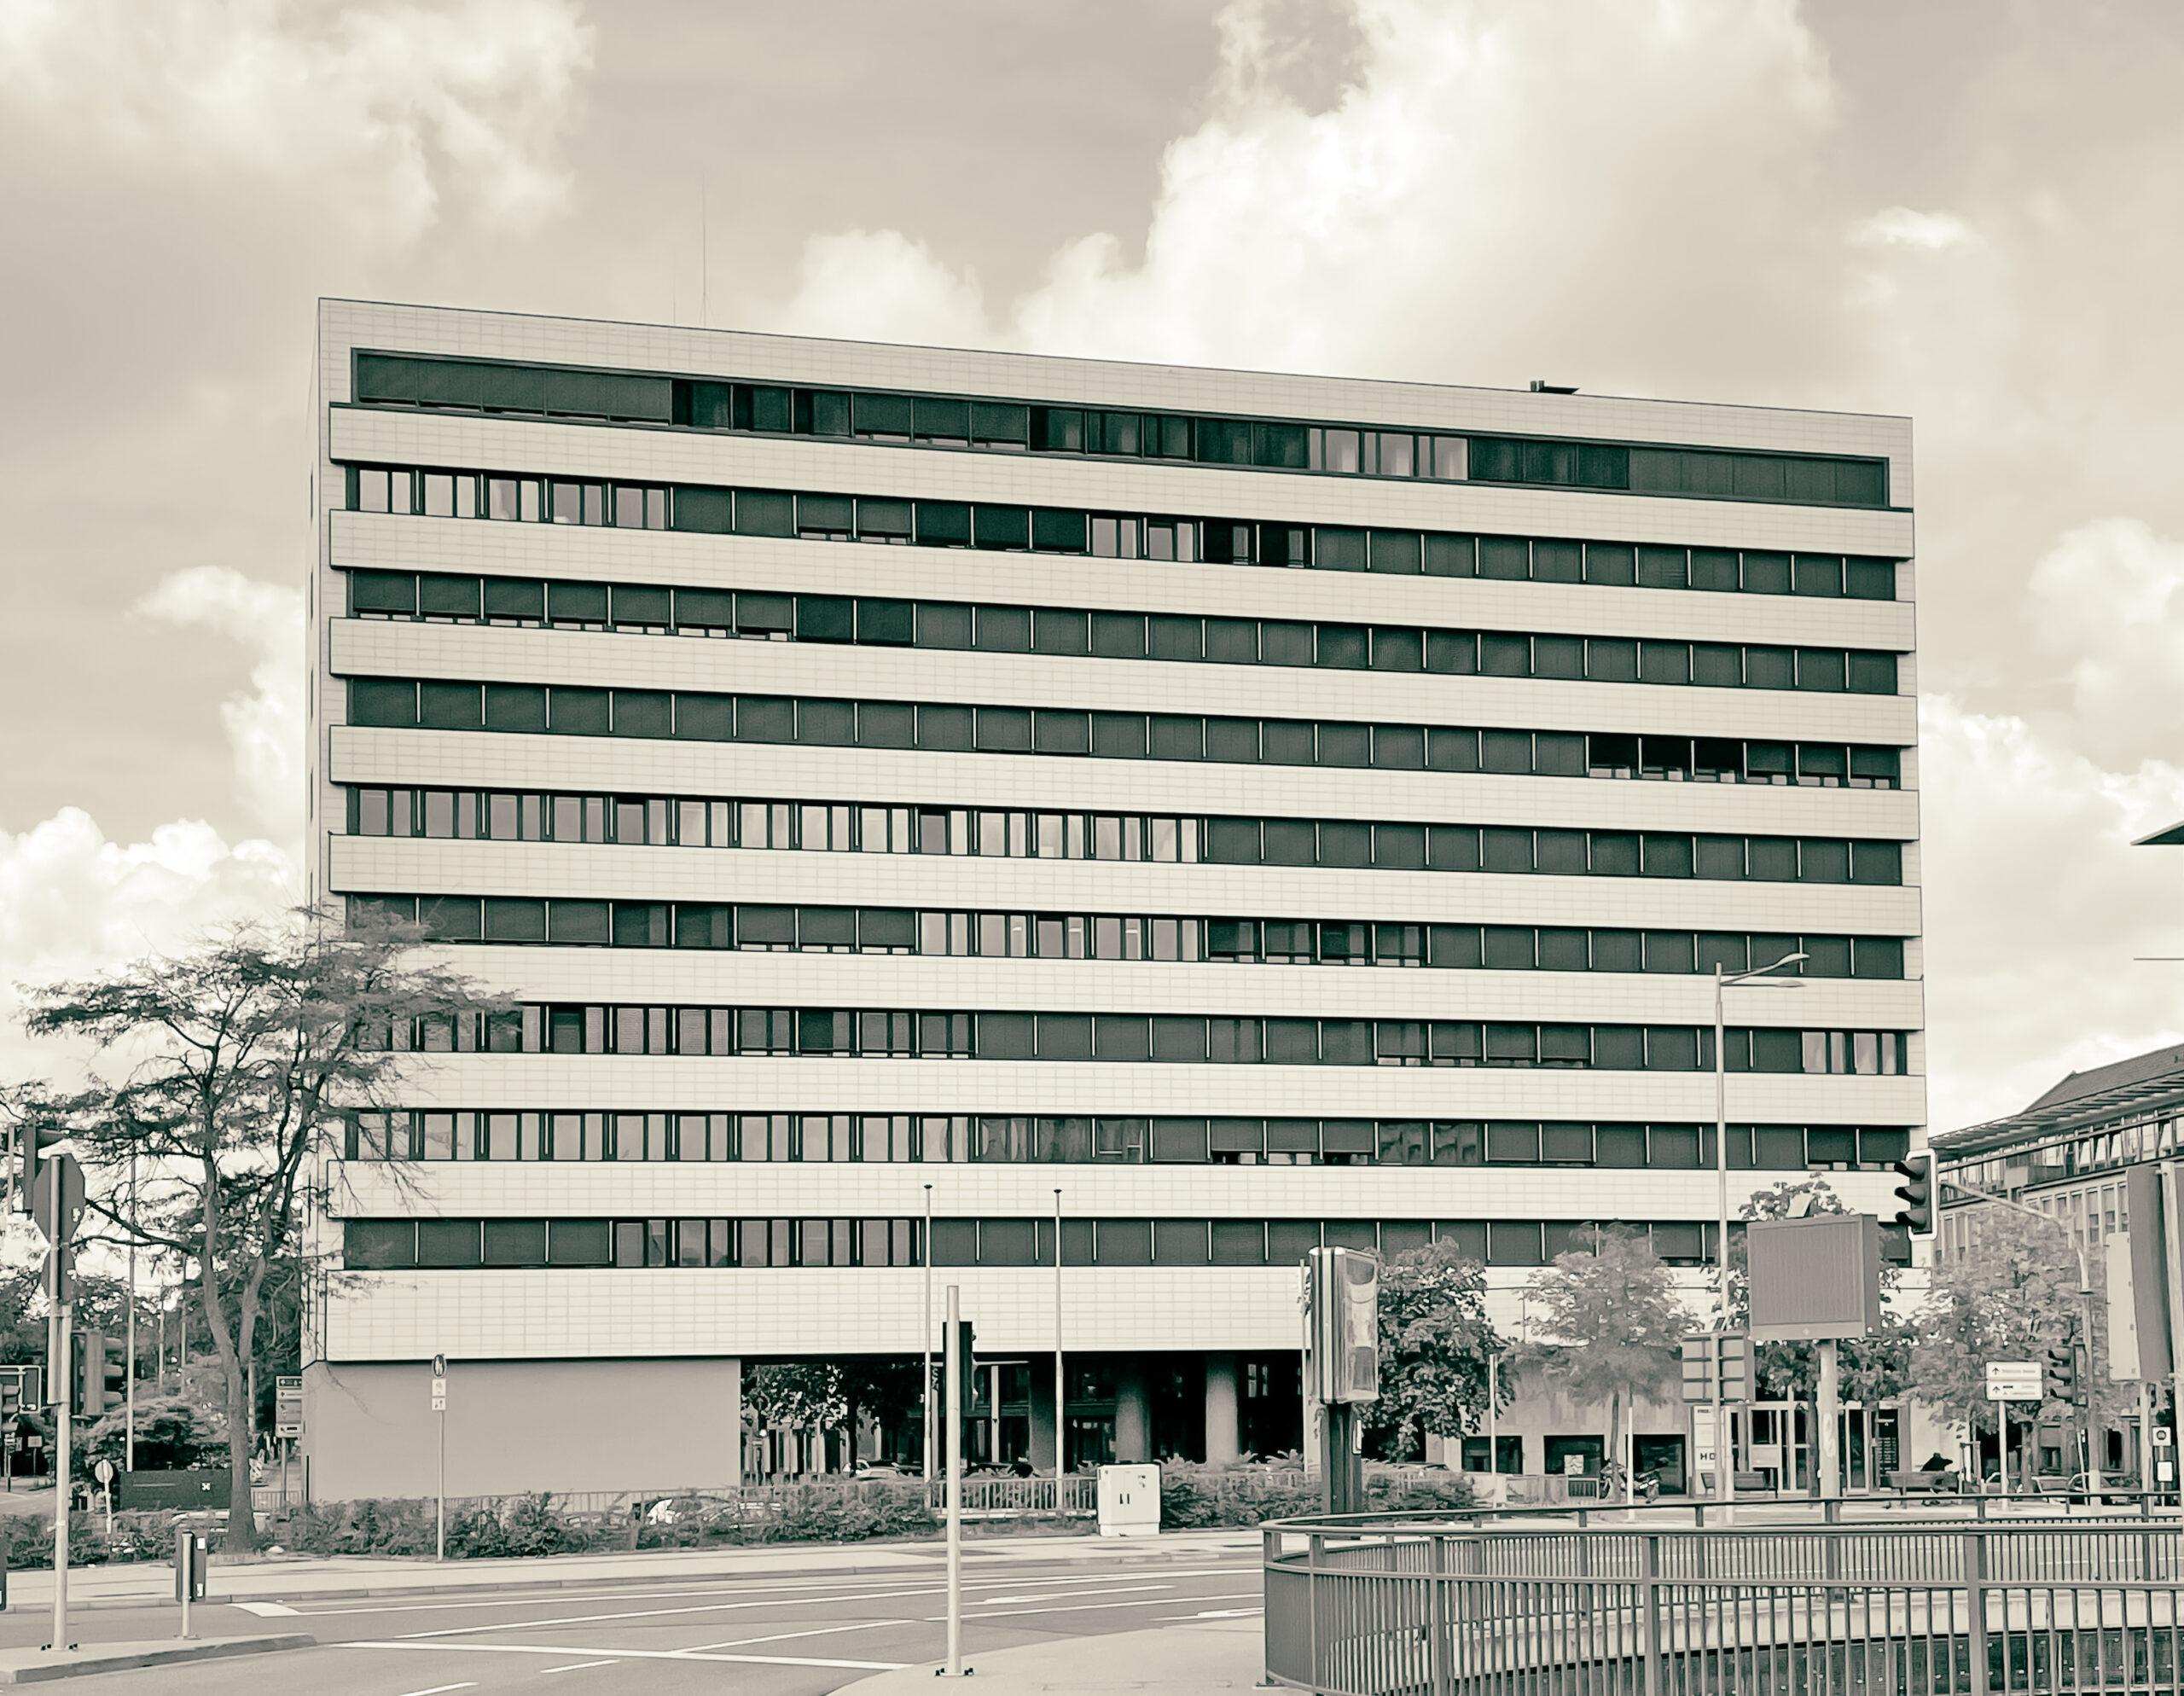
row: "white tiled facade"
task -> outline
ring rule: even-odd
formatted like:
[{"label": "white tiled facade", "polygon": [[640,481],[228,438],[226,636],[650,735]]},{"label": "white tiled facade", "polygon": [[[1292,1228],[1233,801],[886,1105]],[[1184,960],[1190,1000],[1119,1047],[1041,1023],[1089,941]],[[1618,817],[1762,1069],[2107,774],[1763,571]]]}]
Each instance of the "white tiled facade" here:
[{"label": "white tiled facade", "polygon": [[[1904,938],[1903,980],[1809,979],[1795,991],[1733,992],[1730,1024],[1909,1032],[1908,1076],[1733,1075],[1731,1123],[1924,1130],[1909,424],[1888,418],[1141,366],[332,301],[322,303],[313,421],[311,782],[315,893],[390,892],[1763,932]],[[729,380],[1434,431],[1885,457],[1892,505],[1876,509],[1665,497],[499,416],[351,404],[357,350]],[[1904,844],[1901,887],[361,837],[346,833],[349,785],[1844,837]],[[1876,744],[1902,748],[1902,787],[1769,787],[458,733],[350,725],[345,680],[360,676]],[[1896,696],[1136,661],[357,619],[347,616],[350,569],[1885,650],[1901,655]],[[346,1164],[322,1243],[353,1218],[903,1217],[978,1217],[1077,1218],[1701,1222],[1715,1216],[1711,1170],[1348,1165],[491,1163]],[[357,463],[1600,541],[1859,555],[1898,561],[1894,601],[1281,570],[348,512],[343,468]],[[461,1053],[416,1061],[410,1105],[421,1109],[1695,1122],[1712,1117],[1711,1077],[1666,1072]],[[368,1463],[335,1452],[363,1426],[410,1417],[428,1356],[482,1362],[555,1403],[628,1362],[722,1368],[751,1359],[918,1354],[926,1278],[917,1268],[630,1268],[338,1273],[314,1311],[314,1446],[323,1493],[369,1494],[415,1479],[382,1442]],[[450,962],[530,1002],[1710,1024],[1705,977],[482,945],[445,949]],[[1298,1328],[1292,1268],[1069,1268],[1064,1344],[1088,1356],[1293,1357]],[[985,1350],[1038,1361],[1054,1347],[1051,1271],[951,1268]],[[664,1415],[645,1480],[717,1483],[735,1467],[732,1408],[717,1429]],[[1850,1204],[1885,1214],[1892,1180],[1870,1170],[1830,1176]],[[1519,1325],[1524,1270],[1495,1269],[1496,1318]],[[1789,1173],[1736,1174],[1733,1202]],[[526,1487],[571,1487],[540,1458]]]}]

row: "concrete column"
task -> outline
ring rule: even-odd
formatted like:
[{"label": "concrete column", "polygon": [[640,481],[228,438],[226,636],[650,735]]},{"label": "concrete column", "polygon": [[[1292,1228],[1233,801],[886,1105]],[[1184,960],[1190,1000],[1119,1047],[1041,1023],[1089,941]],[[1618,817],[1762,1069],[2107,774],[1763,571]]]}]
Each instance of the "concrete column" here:
[{"label": "concrete column", "polygon": [[1115,1426],[1115,1457],[1118,1463],[1144,1463],[1150,1455],[1150,1410],[1141,1371],[1134,1366],[1121,1368],[1118,1373]]},{"label": "concrete column", "polygon": [[1239,1374],[1236,1356],[1231,1352],[1209,1352],[1205,1357],[1204,1409],[1205,1428],[1205,1458],[1209,1466],[1234,1463],[1240,1457]]},{"label": "concrete column", "polygon": [[1034,1467],[1043,1473],[1051,1472],[1054,1463],[1055,1423],[1050,1371],[1043,1376],[1035,1370],[1032,1375],[1029,1408],[1030,1419],[1029,1457]]}]

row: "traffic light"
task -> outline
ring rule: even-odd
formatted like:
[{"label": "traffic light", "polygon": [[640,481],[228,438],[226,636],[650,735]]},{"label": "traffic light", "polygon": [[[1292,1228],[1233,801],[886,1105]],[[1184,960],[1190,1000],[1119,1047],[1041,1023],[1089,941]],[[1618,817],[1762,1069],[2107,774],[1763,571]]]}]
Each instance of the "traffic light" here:
[{"label": "traffic light", "polygon": [[2074,1345],[2047,1350],[2042,1375],[2042,1391],[2048,1398],[2075,1403],[2078,1391],[2077,1351]]},{"label": "traffic light", "polygon": [[1895,1188],[1895,1196],[1903,1204],[1890,1223],[1909,1231],[1914,1236],[1931,1235],[1935,1229],[1933,1198],[1934,1157],[1931,1153],[1921,1151],[1893,1164],[1893,1170],[1906,1181]]},{"label": "traffic light", "polygon": [[961,1411],[967,1416],[977,1398],[978,1386],[978,1368],[975,1357],[973,1324],[970,1320],[958,1320],[957,1324],[957,1341],[956,1361]]},{"label": "traffic light", "polygon": [[57,1128],[38,1127],[26,1121],[17,1123],[11,1134],[12,1143],[9,1165],[9,1186],[13,1211],[26,1214],[31,1212],[37,1181],[50,1147],[66,1140],[68,1133]]}]

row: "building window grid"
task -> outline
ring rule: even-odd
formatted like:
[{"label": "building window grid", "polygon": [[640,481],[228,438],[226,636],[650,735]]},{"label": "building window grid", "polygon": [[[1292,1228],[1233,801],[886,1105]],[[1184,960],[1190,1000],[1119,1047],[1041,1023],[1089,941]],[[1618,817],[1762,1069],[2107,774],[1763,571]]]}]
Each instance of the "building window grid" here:
[{"label": "building window grid", "polygon": [[[1130,1118],[1107,1116],[557,1112],[484,1110],[362,1110],[345,1116],[338,1133],[343,1158],[367,1162],[634,1160],[716,1164],[1188,1164],[1223,1165],[1553,1166],[1690,1170],[1712,1167],[1713,1133],[1708,1125],[1488,1121]],[[1885,1170],[1908,1149],[1909,1132],[1902,1127],[1730,1126],[1728,1156],[1733,1170]]]},{"label": "building window grid", "polygon": [[[428,478],[475,490],[472,510],[450,515],[492,520],[607,525],[723,535],[1371,573],[1890,601],[1896,599],[1896,563],[1873,556],[1695,548],[1245,520],[686,485],[665,488],[559,482],[546,475],[346,465],[347,508],[352,511],[433,517],[418,504]],[[644,524],[621,525],[623,514],[641,493]]]},{"label": "building window grid", "polygon": [[[1711,1027],[1420,1019],[1031,1012],[531,1003],[507,1014],[442,1015],[367,1031],[362,1038],[374,1051],[664,1054],[1235,1064],[1491,1067],[1692,1072],[1712,1067]],[[1909,1032],[1728,1028],[1726,1069],[1738,1072],[1896,1076],[1908,1072]]]},{"label": "building window grid", "polygon": [[351,618],[768,641],[1351,671],[1891,695],[1897,692],[1897,654],[1881,650],[1330,623],[897,600],[399,572],[356,568],[346,570]]},{"label": "building window grid", "polygon": [[[1028,1268],[1054,1263],[1054,1226],[1048,1218],[942,1218],[932,1220],[929,1242],[920,1218],[648,1217],[606,1219],[351,1219],[343,1222],[346,1271],[521,1269],[582,1266],[628,1269],[886,1269],[934,1266]],[[1583,1221],[1345,1221],[1153,1218],[1065,1220],[1060,1257],[1066,1266],[1281,1266],[1323,1242],[1392,1252],[1437,1240],[1455,1242],[1490,1265],[1536,1265],[1594,1240],[1600,1225]],[[1714,1227],[1706,1222],[1639,1221],[1627,1227],[1650,1236],[1661,1257],[1671,1265],[1703,1266],[1712,1252]]]},{"label": "building window grid", "polygon": [[861,953],[1053,960],[1620,973],[1660,976],[1745,970],[1753,961],[1803,952],[1808,958],[1782,975],[1881,981],[1903,978],[1903,938],[1362,921],[1195,919],[1166,915],[892,909],[377,893],[346,897],[351,925],[419,923],[432,940],[452,944],[624,947],[741,951]]},{"label": "building window grid", "polygon": [[1485,481],[1687,497],[1875,507],[1887,505],[1887,464],[1885,459],[1538,437],[1513,438],[1407,427],[1108,409],[994,398],[830,388],[552,366],[506,364],[358,351],[354,371],[355,404],[592,419],[692,430],[763,433],[988,451],[1074,455],[1377,478]]},{"label": "building window grid", "polygon": [[[1767,838],[1331,820],[1242,819],[788,802],[663,799],[636,804],[609,796],[477,792],[473,807],[456,804],[463,792],[350,786],[346,823],[350,835],[421,837],[433,819],[446,818],[451,837],[471,818],[483,839],[630,844],[613,832],[617,818],[660,819],[667,836],[647,845],[973,856],[1434,870],[1896,886],[1902,882],[1901,845],[1868,839]],[[426,796],[446,796],[448,805],[436,812]]]},{"label": "building window grid", "polygon": [[840,747],[1223,764],[1894,789],[1902,787],[1902,749],[1893,746],[1451,725],[1095,711],[985,704],[891,701],[374,677],[350,677],[347,723],[363,728]]}]

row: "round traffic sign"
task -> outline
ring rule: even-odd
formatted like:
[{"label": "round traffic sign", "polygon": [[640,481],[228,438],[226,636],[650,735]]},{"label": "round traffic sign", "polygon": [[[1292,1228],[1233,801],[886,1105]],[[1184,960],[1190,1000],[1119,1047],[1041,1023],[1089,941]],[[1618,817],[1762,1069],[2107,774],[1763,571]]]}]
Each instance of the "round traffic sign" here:
[{"label": "round traffic sign", "polygon": [[115,1466],[111,1460],[102,1459],[95,1465],[94,1472],[98,1481],[102,1484],[112,1483],[116,1472]]},{"label": "round traffic sign", "polygon": [[2173,1440],[2170,1429],[2164,1427],[2155,1427],[2151,1434],[2153,1445],[2158,1448],[2169,1447]]}]

